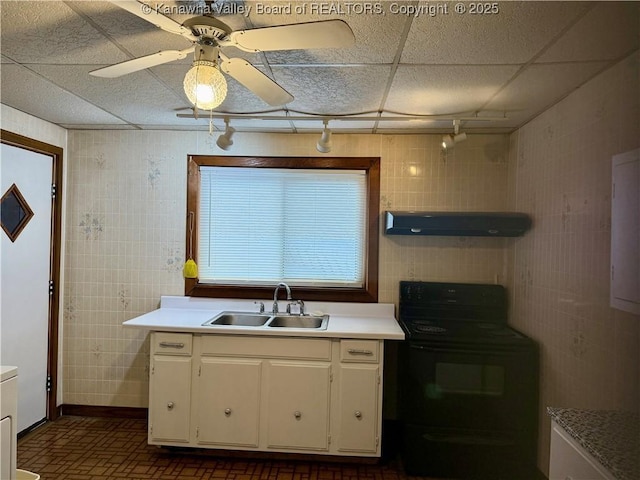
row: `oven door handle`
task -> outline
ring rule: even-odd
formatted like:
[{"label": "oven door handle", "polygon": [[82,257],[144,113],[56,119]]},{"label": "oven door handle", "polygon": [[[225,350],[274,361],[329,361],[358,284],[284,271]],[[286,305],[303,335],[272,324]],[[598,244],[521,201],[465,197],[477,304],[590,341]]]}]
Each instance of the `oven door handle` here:
[{"label": "oven door handle", "polygon": [[500,350],[488,348],[489,349],[463,349],[458,347],[450,348],[434,347],[411,343],[409,348],[421,350],[427,350],[432,353],[449,354],[464,354],[487,355],[507,356],[513,354],[515,350]]}]

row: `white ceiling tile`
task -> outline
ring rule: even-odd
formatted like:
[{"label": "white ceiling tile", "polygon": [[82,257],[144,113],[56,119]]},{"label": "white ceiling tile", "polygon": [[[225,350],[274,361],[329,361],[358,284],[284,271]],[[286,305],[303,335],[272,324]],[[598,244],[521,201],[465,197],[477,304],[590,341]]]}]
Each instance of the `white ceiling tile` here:
[{"label": "white ceiling tile", "polygon": [[590,62],[586,63],[570,63],[566,64],[534,65],[530,66],[485,106],[488,110],[504,111],[512,121],[530,119],[563,98],[578,86],[584,83],[604,68],[606,64],[601,62]]},{"label": "white ceiling tile", "polygon": [[458,114],[477,110],[496,93],[514,75],[519,67],[513,66],[446,66],[402,65],[397,70],[390,93],[385,106],[385,110],[409,114],[437,114],[441,115]]},{"label": "white ceiling tile", "polygon": [[124,124],[124,120],[114,117],[105,111],[53,84],[36,74],[28,71],[23,66],[4,64],[1,69],[2,103],[40,118],[59,124],[107,124],[111,125]]},{"label": "white ceiling tile", "polygon": [[[181,50],[193,45],[191,41],[180,35],[168,33],[139,17],[108,2],[94,1],[77,1],[68,3],[74,10],[90,18],[97,28],[105,33],[127,51],[131,53],[134,58],[140,56],[156,53],[163,50]],[[194,59],[190,56],[178,62],[189,64]],[[108,42],[101,34],[102,42]]]},{"label": "white ceiling tile", "polygon": [[[401,59],[402,63],[429,64],[520,64],[527,62],[544,47],[550,40],[585,10],[585,2],[526,2],[468,3],[459,3],[466,6],[466,13],[458,14],[453,11],[455,4],[449,3],[449,13],[432,16],[422,14],[415,17]],[[489,14],[472,14],[471,9],[487,8],[492,9],[491,5],[496,5],[497,13]],[[439,5],[421,2],[419,6]]]},{"label": "white ceiling tile", "polygon": [[336,114],[357,113],[365,111],[377,111],[383,94],[389,73],[389,66],[366,66],[334,67],[282,67],[278,66],[273,68],[275,77],[279,84],[293,95],[295,100],[287,106],[293,109],[320,114]]},{"label": "white ceiling tile", "polygon": [[113,63],[126,60],[127,56],[115,46],[100,35],[98,31],[63,2],[55,1],[38,2],[34,1],[3,1],[1,21],[2,41],[2,53],[13,60],[22,63],[71,64],[97,64],[101,62]]},{"label": "white ceiling tile", "polygon": [[[266,52],[269,63],[278,64],[371,64],[392,63],[400,44],[400,40],[406,18],[399,16],[390,16],[378,15],[370,16],[353,14],[349,15],[297,15],[287,19],[286,24],[293,23],[326,20],[333,18],[338,18],[347,22],[353,31],[356,40],[354,46],[335,49],[321,49]],[[257,23],[276,24],[282,23],[282,19],[268,19],[263,15]],[[315,3],[305,2],[309,9]],[[345,2],[353,5],[357,2]]]},{"label": "white ceiling tile", "polygon": [[108,111],[114,115],[130,123],[137,124],[170,124],[176,122],[174,109],[181,105],[175,95],[158,82],[147,72],[143,71],[134,73],[121,77],[108,79],[93,77],[87,74],[88,67],[34,65],[34,70],[58,85],[63,84],[73,90],[82,98],[91,103]]},{"label": "white ceiling tile", "polygon": [[619,59],[640,46],[640,2],[632,1],[630,2],[603,2],[599,3],[550,48],[535,61],[539,62],[595,61],[612,60]]}]

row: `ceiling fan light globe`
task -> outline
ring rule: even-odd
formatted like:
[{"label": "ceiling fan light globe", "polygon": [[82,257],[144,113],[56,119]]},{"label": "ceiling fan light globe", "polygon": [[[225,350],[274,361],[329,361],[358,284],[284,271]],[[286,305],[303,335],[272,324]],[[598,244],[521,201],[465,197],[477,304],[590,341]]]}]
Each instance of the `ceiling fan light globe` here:
[{"label": "ceiling fan light globe", "polygon": [[227,85],[226,80],[221,72],[216,68],[215,63],[207,61],[196,61],[185,76],[183,84],[185,93],[190,102],[197,108],[205,110],[212,110],[221,104],[227,96]]}]

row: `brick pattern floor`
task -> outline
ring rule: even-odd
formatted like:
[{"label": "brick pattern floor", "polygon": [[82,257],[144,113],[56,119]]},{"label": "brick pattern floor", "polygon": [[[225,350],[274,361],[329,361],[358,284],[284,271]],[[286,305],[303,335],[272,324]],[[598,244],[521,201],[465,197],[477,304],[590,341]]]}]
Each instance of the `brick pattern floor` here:
[{"label": "brick pattern floor", "polygon": [[371,464],[353,463],[332,463],[327,461],[289,460],[275,459],[270,457],[259,459],[226,455],[221,452],[196,453],[182,450],[178,451],[147,445],[147,420],[64,416],[53,422],[48,423],[22,438],[18,444],[18,467],[39,474],[42,480],[107,480],[116,479],[139,480],[372,480],[409,480],[396,461]]}]

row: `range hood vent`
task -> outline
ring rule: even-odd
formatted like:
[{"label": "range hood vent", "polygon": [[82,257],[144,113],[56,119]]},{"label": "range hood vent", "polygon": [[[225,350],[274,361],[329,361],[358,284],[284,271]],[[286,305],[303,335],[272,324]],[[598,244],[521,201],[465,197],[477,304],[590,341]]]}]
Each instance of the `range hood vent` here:
[{"label": "range hood vent", "polygon": [[389,235],[421,235],[509,237],[522,236],[531,226],[531,219],[527,214],[512,212],[411,212],[387,211],[385,233]]}]

